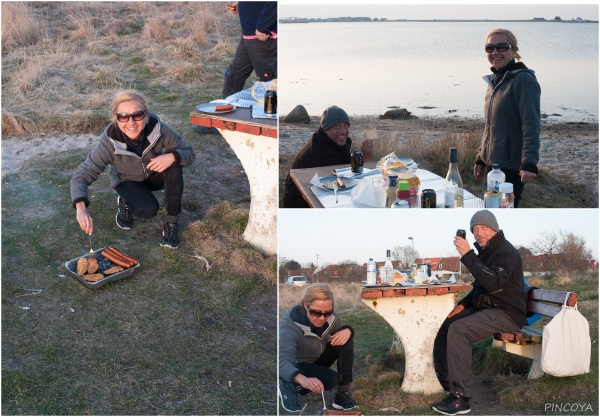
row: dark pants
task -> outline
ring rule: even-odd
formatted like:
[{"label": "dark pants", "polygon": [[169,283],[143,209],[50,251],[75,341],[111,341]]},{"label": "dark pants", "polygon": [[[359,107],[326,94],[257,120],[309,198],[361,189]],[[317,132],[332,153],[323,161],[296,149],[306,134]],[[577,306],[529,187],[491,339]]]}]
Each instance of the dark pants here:
[{"label": "dark pants", "polygon": [[167,215],[177,216],[181,211],[181,204],[183,189],[183,173],[181,165],[175,165],[170,167],[161,173],[153,172],[148,179],[142,182],[126,181],[122,182],[115,188],[117,192],[125,201],[130,211],[136,216],[145,219],[150,219],[154,217],[161,206],[151,191],[165,190],[164,199],[167,210]]},{"label": "dark pants", "polygon": [[[352,370],[354,358],[353,340],[349,339],[343,346],[333,346],[328,342],[325,350],[314,363],[299,363],[297,367],[302,375],[311,378],[317,378],[322,382],[326,391],[332,390],[336,388],[341,384],[349,384],[352,380]],[[302,395],[312,392],[302,387],[299,384],[295,384],[296,390]],[[337,359],[337,373],[330,368]]]},{"label": "dark pants", "polygon": [[439,382],[446,391],[458,396],[469,397],[470,376],[472,357],[472,344],[477,341],[485,339],[498,332],[511,332],[520,330],[519,326],[502,310],[494,309],[475,310],[474,308],[469,308],[456,315],[445,320],[437,334],[434,344],[434,366]]},{"label": "dark pants", "polygon": [[513,190],[515,199],[514,200],[514,208],[518,208],[523,192],[524,192],[525,184],[521,182],[519,170],[502,170],[506,177],[506,182],[513,183]]},{"label": "dark pants", "polygon": [[243,90],[245,82],[254,70],[260,81],[268,81],[277,78],[277,39],[270,38],[266,41],[261,41],[257,39],[245,39],[241,38],[232,62],[225,71],[222,94],[224,98]]}]

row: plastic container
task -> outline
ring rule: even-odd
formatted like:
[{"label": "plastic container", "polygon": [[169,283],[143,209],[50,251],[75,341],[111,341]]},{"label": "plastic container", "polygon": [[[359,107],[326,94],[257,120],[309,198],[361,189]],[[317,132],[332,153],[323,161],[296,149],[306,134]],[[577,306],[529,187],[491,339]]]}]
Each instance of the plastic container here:
[{"label": "plastic container", "polygon": [[492,169],[487,176],[487,190],[495,190],[500,191],[500,183],[505,182],[505,175],[500,169],[500,164],[493,164]]},{"label": "plastic container", "polygon": [[506,182],[501,182],[499,190],[501,194],[501,203],[500,208],[514,208],[514,201],[513,184]]},{"label": "plastic container", "polygon": [[367,264],[367,285],[375,285],[376,283],[377,270],[376,269],[376,264],[373,260],[373,258],[370,258]]}]

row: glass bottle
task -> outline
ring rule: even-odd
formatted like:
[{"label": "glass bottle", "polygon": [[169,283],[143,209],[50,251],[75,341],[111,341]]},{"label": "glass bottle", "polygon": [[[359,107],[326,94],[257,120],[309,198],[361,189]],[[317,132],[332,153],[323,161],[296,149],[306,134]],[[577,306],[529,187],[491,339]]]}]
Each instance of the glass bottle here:
[{"label": "glass bottle", "polygon": [[398,175],[396,174],[390,174],[388,177],[388,186],[386,190],[386,207],[390,209],[392,205],[396,199],[397,181]]},{"label": "glass bottle", "polygon": [[458,170],[457,161],[457,149],[453,146],[450,150],[450,163],[448,172],[446,176],[444,184],[445,204],[446,208],[464,208],[464,198],[463,183]]},{"label": "glass bottle", "polygon": [[500,164],[493,164],[492,169],[487,176],[487,190],[500,190],[500,184],[505,181],[506,178],[504,173],[500,169]]},{"label": "glass bottle", "polygon": [[386,256],[386,260],[384,266],[384,273],[382,277],[382,283],[388,282],[386,283],[388,283],[392,281],[393,277],[393,267],[390,255],[391,250],[387,250]]}]

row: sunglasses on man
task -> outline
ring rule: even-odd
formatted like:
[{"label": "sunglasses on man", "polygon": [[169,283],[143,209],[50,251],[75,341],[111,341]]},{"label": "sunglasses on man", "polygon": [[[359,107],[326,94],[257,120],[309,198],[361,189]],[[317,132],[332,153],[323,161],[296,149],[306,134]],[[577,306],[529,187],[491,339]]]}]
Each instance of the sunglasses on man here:
[{"label": "sunglasses on man", "polygon": [[513,48],[511,47],[513,46],[508,43],[500,43],[496,44],[485,44],[485,52],[488,53],[493,53],[494,49],[495,49],[499,52],[505,52]]},{"label": "sunglasses on man", "polygon": [[319,318],[322,316],[326,319],[330,317],[334,312],[333,310],[325,312],[318,311],[310,309],[311,308],[307,306],[306,308],[308,312],[311,316],[315,318]]},{"label": "sunglasses on man", "polygon": [[128,113],[116,113],[117,122],[126,123],[130,120],[131,117],[134,121],[140,121],[144,119],[145,115],[145,111],[137,111],[130,114]]}]

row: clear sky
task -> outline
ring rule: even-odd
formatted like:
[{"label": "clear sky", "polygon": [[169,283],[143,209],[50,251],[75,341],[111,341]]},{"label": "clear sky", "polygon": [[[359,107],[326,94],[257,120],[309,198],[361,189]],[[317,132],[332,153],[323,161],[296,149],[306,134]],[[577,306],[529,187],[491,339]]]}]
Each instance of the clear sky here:
[{"label": "clear sky", "polygon": [[546,4],[525,4],[521,5],[499,4],[480,4],[469,2],[461,2],[464,4],[438,4],[434,6],[425,4],[408,4],[402,1],[378,0],[375,5],[365,1],[335,1],[331,0],[302,2],[291,0],[279,0],[279,18],[296,17],[319,18],[342,17],[346,16],[413,20],[426,19],[458,19],[462,20],[475,19],[494,19],[523,20],[541,17],[550,20],[559,15],[563,20],[570,20],[577,17],[588,20],[599,20],[599,8],[597,2],[583,1],[577,1],[578,4],[547,4],[553,2],[545,2]]},{"label": "clear sky", "polygon": [[[378,261],[385,260],[386,249],[413,244],[407,237],[413,237],[415,249],[424,257],[459,256],[452,242],[457,229],[467,229],[467,239],[472,246],[474,239],[469,230],[470,220],[475,210],[441,210],[409,209],[400,213],[396,210],[376,209],[295,209],[281,209],[279,213],[279,255],[303,263],[317,262],[316,254],[319,254],[319,266],[349,260],[362,264],[372,257]],[[515,246],[527,246],[540,237],[540,233],[564,230],[584,238],[595,259],[598,260],[599,224],[598,209],[516,209],[494,211],[500,227],[509,241]]]}]

